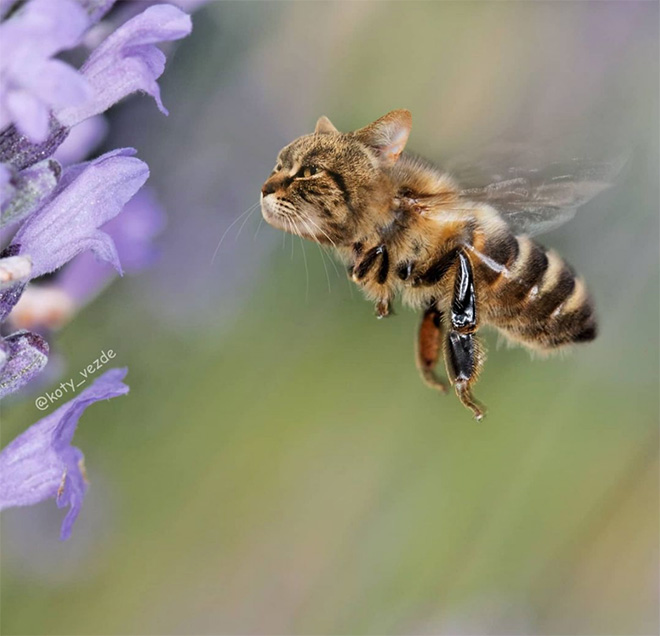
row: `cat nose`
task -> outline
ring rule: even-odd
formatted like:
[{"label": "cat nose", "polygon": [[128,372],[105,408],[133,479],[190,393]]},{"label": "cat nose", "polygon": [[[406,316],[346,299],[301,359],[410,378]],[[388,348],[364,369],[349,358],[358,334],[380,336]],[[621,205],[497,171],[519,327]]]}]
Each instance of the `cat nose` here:
[{"label": "cat nose", "polygon": [[277,188],[277,184],[276,184],[271,181],[266,181],[263,185],[261,189],[263,196],[266,196],[275,192]]}]

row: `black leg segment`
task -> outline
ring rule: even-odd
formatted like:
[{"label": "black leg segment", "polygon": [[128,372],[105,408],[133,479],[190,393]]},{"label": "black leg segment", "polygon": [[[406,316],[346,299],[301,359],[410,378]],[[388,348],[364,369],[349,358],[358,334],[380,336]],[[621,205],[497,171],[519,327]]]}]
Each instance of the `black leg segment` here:
[{"label": "black leg segment", "polygon": [[457,255],[458,269],[455,281],[451,312],[451,322],[453,328],[462,332],[472,332],[476,327],[477,320],[476,309],[476,298],[472,268],[469,260],[465,253],[461,251]]},{"label": "black leg segment", "polygon": [[473,271],[469,257],[462,248],[456,248],[445,255],[429,268],[420,279],[420,283],[426,284],[438,281],[453,268],[456,272],[452,297],[444,315],[435,301],[425,312],[420,325],[417,346],[417,365],[424,382],[435,389],[446,390],[446,385],[436,376],[435,367],[442,351],[444,356],[448,377],[463,405],[470,409],[477,420],[483,419],[484,409],[471,395],[471,385],[477,378],[484,359],[483,351],[475,334],[478,327],[477,303]]},{"label": "black leg segment", "polygon": [[470,386],[476,379],[483,362],[483,354],[478,339],[474,333],[478,327],[476,294],[472,266],[466,253],[460,250],[457,257],[457,270],[451,307],[450,320],[452,329],[448,332],[445,342],[445,361],[449,377],[461,402],[472,411],[477,421],[483,417],[484,409],[472,396]]},{"label": "black leg segment", "polygon": [[447,364],[451,376],[455,382],[462,381],[468,381],[472,378],[475,366],[475,355],[473,334],[461,334],[455,331],[450,331],[448,335],[447,350]]}]

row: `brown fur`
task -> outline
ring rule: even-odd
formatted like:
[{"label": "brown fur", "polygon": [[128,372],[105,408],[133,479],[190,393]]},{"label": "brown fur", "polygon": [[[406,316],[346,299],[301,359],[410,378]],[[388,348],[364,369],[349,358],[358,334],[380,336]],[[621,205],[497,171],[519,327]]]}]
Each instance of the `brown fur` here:
[{"label": "brown fur", "polygon": [[[464,199],[456,182],[425,160],[402,152],[410,132],[411,118],[409,111],[394,111],[370,125],[352,133],[340,133],[325,116],[319,120],[315,133],[298,138],[280,152],[276,168],[262,187],[262,211],[265,219],[273,226],[335,247],[357,283],[377,306],[379,316],[387,315],[391,301],[398,296],[409,306],[424,310],[432,306],[445,315],[451,303],[456,269],[454,254],[463,249],[469,257],[474,275],[480,325],[491,324],[511,339],[533,348],[548,350],[595,337],[596,325],[591,301],[584,284],[555,252],[547,252],[530,238],[513,235],[499,213],[488,205]],[[420,334],[421,347],[437,360],[440,348],[433,345],[433,324],[425,316]],[[417,360],[425,380],[434,385],[431,362]],[[484,356],[477,342],[475,378]],[[471,398],[459,395],[467,403]]]}]

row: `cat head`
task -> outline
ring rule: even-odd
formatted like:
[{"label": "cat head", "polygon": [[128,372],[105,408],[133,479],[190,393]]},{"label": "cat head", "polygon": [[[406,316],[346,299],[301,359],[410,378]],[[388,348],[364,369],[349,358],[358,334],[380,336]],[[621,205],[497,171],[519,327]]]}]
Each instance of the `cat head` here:
[{"label": "cat head", "polygon": [[390,171],[403,151],[413,122],[408,110],[395,110],[356,132],[340,133],[325,115],[318,120],[314,133],[300,137],[284,148],[279,154],[275,168],[262,187],[261,206],[264,219],[273,226],[318,242],[339,245],[348,245],[370,224],[377,222],[377,216],[387,211],[394,195]]}]

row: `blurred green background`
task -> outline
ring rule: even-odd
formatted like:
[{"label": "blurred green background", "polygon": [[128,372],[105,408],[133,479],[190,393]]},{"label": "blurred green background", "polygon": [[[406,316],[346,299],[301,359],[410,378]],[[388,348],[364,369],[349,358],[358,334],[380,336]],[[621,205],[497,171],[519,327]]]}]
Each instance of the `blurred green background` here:
[{"label": "blurred green background", "polygon": [[[147,100],[133,100],[116,109],[107,146],[133,145],[152,168],[152,183],[169,215],[158,266],[137,278],[120,280],[59,334],[55,346],[66,359],[65,379],[109,348],[129,370],[130,396],[92,407],[83,417],[74,442],[85,452],[91,487],[71,541],[57,541],[61,514],[53,502],[2,514],[2,634],[658,634],[658,169],[658,3],[211,2],[194,15],[194,34],[175,51],[161,84],[171,116],[164,119]],[[412,110],[414,121],[409,148],[439,162],[496,139],[568,138],[589,153],[624,147],[631,157],[616,187],[586,205],[571,223],[542,238],[584,274],[597,300],[601,337],[569,356],[535,361],[522,349],[498,348],[496,334],[486,335],[489,357],[475,392],[489,408],[488,418],[478,425],[453,396],[439,397],[419,382],[412,353],[418,316],[400,307],[393,318],[377,322],[370,306],[316,247],[282,235],[259,221],[259,209],[229,230],[213,264],[212,253],[229,224],[253,204],[280,148],[326,113],[341,130],[354,129],[400,106]],[[3,410],[3,445],[41,416],[30,398]]]}]

